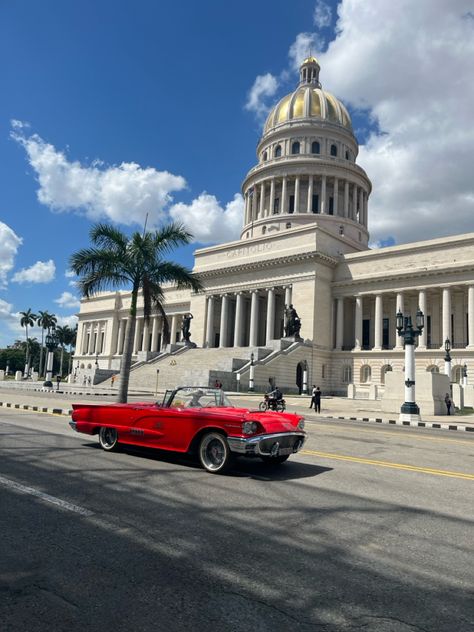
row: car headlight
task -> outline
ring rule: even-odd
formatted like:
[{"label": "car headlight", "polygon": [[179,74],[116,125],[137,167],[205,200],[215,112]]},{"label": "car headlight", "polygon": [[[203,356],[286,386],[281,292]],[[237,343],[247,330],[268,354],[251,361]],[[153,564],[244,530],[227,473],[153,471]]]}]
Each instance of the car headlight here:
[{"label": "car headlight", "polygon": [[256,422],[246,421],[248,422],[243,422],[242,427],[242,433],[248,435],[254,434],[257,432],[258,428],[258,424]]},{"label": "car headlight", "polygon": [[302,419],[298,422],[297,429],[300,430],[304,430],[305,425],[305,421]]}]

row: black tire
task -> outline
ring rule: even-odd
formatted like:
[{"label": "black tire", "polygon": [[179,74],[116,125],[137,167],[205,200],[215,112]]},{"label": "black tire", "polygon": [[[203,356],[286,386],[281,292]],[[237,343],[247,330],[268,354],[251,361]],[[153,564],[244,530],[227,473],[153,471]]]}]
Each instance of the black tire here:
[{"label": "black tire", "polygon": [[198,452],[200,463],[207,472],[214,474],[222,474],[228,471],[232,466],[234,462],[234,456],[231,452],[225,436],[217,432],[207,432],[200,440]]},{"label": "black tire", "polygon": [[286,406],[285,402],[278,402],[276,406],[276,411],[279,412],[284,412],[286,408]]},{"label": "black tire", "polygon": [[266,412],[268,408],[268,406],[267,402],[263,401],[259,403],[259,410],[262,412]]},{"label": "black tire", "polygon": [[290,455],[281,455],[283,456],[278,456],[274,457],[270,456],[262,456],[260,457],[264,463],[271,465],[279,465],[287,461]]},{"label": "black tire", "polygon": [[116,451],[118,448],[118,434],[116,428],[105,427],[101,427],[99,431],[99,442],[102,448],[106,451]]}]

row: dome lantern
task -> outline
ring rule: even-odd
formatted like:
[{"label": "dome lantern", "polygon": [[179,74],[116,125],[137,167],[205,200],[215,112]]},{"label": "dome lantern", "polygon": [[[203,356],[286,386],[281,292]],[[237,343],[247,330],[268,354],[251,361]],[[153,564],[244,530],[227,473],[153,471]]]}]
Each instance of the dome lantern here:
[{"label": "dome lantern", "polygon": [[300,81],[299,86],[311,84],[315,87],[320,88],[319,76],[320,66],[316,58],[312,56],[308,56],[302,63],[300,67]]}]

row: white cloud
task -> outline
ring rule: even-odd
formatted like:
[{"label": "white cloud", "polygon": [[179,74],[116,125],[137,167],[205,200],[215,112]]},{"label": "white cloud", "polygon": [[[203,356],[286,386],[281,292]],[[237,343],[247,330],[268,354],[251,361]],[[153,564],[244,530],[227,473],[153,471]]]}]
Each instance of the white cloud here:
[{"label": "white cloud", "polygon": [[193,200],[191,204],[177,203],[170,208],[170,214],[173,219],[184,223],[194,236],[195,241],[206,243],[220,242],[238,239],[242,225],[244,203],[241,194],[235,194],[234,199],[223,208],[214,195],[203,192],[199,197]]},{"label": "white cloud", "polygon": [[13,267],[15,258],[18,248],[22,244],[22,239],[16,235],[14,231],[9,226],[2,222],[0,222],[0,289],[5,288],[6,284],[7,276]]},{"label": "white cloud", "polygon": [[279,85],[279,80],[269,72],[264,75],[258,75],[255,80],[253,85],[248,94],[247,101],[244,108],[253,112],[260,118],[264,117],[272,104],[268,103],[267,99],[274,96]]},{"label": "white cloud", "polygon": [[330,6],[321,0],[318,0],[314,9],[313,15],[313,19],[314,23],[317,28],[325,28],[330,26],[332,17],[332,11]]},{"label": "white cloud", "polygon": [[51,259],[45,262],[38,261],[28,268],[24,268],[14,274],[12,281],[22,284],[23,283],[49,283],[54,279],[56,267],[54,261]]},{"label": "white cloud", "polygon": [[74,278],[76,275],[73,270],[67,269],[65,272],[64,276],[67,278]]},{"label": "white cloud", "polygon": [[171,192],[182,190],[187,186],[185,179],[165,171],[158,171],[152,167],[144,168],[137,164],[124,162],[117,166],[104,167],[99,160],[86,167],[77,161],[70,161],[67,156],[36,134],[27,137],[17,132],[12,132],[12,137],[25,148],[29,162],[36,173],[39,185],[37,194],[39,201],[54,210],[60,212],[81,211],[94,221],[105,219],[128,225],[136,223],[143,225],[147,212],[149,225],[157,224],[163,219],[164,209],[172,200]]},{"label": "white cloud", "polygon": [[54,300],[60,307],[65,308],[75,308],[80,306],[80,300],[70,292],[64,291],[59,298]]},{"label": "white cloud", "polygon": [[[305,32],[298,34],[295,40],[291,46],[288,53],[292,69],[298,71],[302,61],[309,55],[310,49],[313,55],[317,47],[316,44],[318,41],[316,33]],[[318,46],[320,50],[323,42],[320,37]]]},{"label": "white cloud", "polygon": [[57,325],[60,326],[69,326],[72,330],[75,327],[78,321],[78,317],[77,316],[73,314],[74,315],[64,316],[58,316],[57,319]]},{"label": "white cloud", "polygon": [[474,21],[467,16],[473,4],[468,0],[437,0],[399,1],[381,0],[375,5],[357,0],[343,0],[338,11],[337,35],[326,52],[319,57],[322,67],[323,85],[357,107],[369,108],[383,134],[372,133],[365,146],[361,148],[359,162],[374,183],[369,205],[369,227],[373,241],[384,240],[390,236],[402,242],[473,231],[474,183],[472,176],[472,157],[474,145],[474,129],[472,125],[474,42]]}]

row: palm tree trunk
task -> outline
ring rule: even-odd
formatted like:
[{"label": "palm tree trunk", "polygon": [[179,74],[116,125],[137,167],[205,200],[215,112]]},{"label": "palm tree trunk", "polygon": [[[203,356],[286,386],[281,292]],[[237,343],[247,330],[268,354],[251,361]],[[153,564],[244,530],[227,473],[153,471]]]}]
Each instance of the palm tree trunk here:
[{"label": "palm tree trunk", "polygon": [[28,379],[29,369],[29,347],[28,330],[28,326],[27,323],[25,327],[26,329],[26,349],[25,368],[24,377]]},{"label": "palm tree trunk", "polygon": [[43,362],[44,341],[44,328],[42,328],[42,332],[41,345],[40,353],[39,372],[39,378],[43,377],[42,376]]},{"label": "palm tree trunk", "polygon": [[64,346],[62,345],[61,344],[60,361],[59,375],[62,377],[63,361],[64,350]]},{"label": "palm tree trunk", "polygon": [[136,325],[136,306],[137,302],[138,288],[132,290],[130,311],[125,333],[124,345],[121,368],[119,379],[117,398],[117,403],[126,403],[128,398],[128,388],[130,371]]}]

